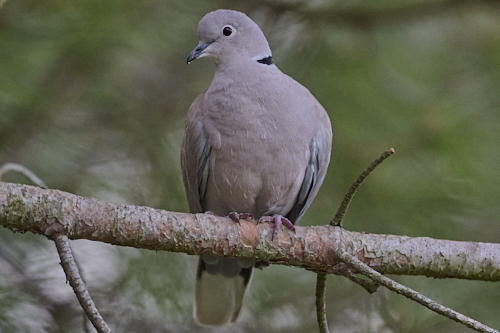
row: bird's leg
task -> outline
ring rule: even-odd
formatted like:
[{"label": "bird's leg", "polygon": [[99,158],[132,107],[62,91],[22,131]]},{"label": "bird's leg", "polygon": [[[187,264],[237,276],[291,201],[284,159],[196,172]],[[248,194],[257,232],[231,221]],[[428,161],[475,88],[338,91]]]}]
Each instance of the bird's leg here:
[{"label": "bird's leg", "polygon": [[287,228],[295,232],[295,228],[293,224],[292,224],[290,220],[283,216],[278,214],[275,214],[271,216],[262,216],[259,220],[259,222],[273,222],[274,224],[274,231],[271,239],[274,240],[274,238],[278,233],[280,225],[282,224]]}]

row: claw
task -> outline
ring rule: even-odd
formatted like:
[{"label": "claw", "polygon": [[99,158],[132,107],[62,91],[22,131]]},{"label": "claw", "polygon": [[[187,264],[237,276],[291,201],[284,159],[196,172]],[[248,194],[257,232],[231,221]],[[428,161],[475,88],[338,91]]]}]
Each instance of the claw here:
[{"label": "claw", "polygon": [[246,220],[253,220],[253,215],[249,213],[244,213],[230,212],[228,215],[229,218],[241,225],[241,219]]},{"label": "claw", "polygon": [[232,219],[232,220],[240,225],[241,225],[240,216],[241,215],[235,212],[230,212],[228,215],[228,217]]},{"label": "claw", "polygon": [[274,229],[271,240],[274,240],[274,237],[278,234],[280,225],[282,224],[287,228],[295,232],[295,228],[292,222],[287,218],[283,216],[278,214],[275,214],[271,216],[262,216],[259,220],[259,222],[274,222]]}]

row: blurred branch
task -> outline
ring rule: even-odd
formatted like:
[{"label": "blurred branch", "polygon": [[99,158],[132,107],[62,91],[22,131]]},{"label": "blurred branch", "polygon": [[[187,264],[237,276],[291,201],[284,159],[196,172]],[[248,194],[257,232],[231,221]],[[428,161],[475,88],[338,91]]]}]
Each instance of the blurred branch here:
[{"label": "blurred branch", "polygon": [[5,173],[6,173],[10,171],[14,171],[22,174],[29,178],[34,184],[38,186],[43,188],[47,188],[47,187],[42,180],[38,177],[30,170],[24,166],[20,164],[14,163],[6,163],[0,166],[0,182],[2,177]]},{"label": "blurred branch", "polygon": [[242,220],[240,225],[227,218],[208,215],[171,212],[146,207],[108,203],[91,198],[85,198],[57,190],[47,190],[31,186],[7,183],[0,183],[0,225],[18,232],[28,231],[50,237],[63,231],[70,239],[87,239],[118,245],[191,254],[210,253],[221,256],[251,258],[264,263],[291,265],[314,271],[343,275],[345,271],[345,265],[334,258],[340,247],[377,271],[384,274],[417,275],[439,278],[455,278],[491,281],[500,281],[500,244],[441,240],[424,237],[413,238],[405,236],[370,234],[348,231],[331,225],[303,227],[297,226],[295,232],[282,228],[276,238],[271,242],[272,224]]},{"label": "blurred branch", "polygon": [[317,22],[321,21],[336,24],[345,24],[357,27],[369,27],[377,23],[398,22],[407,21],[412,18],[430,15],[438,15],[444,12],[451,11],[455,11],[461,7],[473,5],[499,4],[499,0],[480,0],[476,1],[468,0],[416,1],[417,2],[401,5],[388,5],[369,8],[366,6],[351,6],[347,7],[333,6],[310,6],[308,1],[295,1],[253,0],[260,4],[266,6],[274,12],[293,12],[303,16],[309,20]]}]

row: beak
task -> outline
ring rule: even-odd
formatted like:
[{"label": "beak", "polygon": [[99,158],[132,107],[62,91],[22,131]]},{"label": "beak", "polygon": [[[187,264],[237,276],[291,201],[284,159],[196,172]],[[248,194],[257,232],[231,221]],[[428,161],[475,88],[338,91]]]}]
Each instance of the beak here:
[{"label": "beak", "polygon": [[197,46],[188,56],[187,60],[187,64],[189,64],[193,61],[200,57],[204,54],[204,50],[213,42],[210,42],[206,43],[202,43]]}]

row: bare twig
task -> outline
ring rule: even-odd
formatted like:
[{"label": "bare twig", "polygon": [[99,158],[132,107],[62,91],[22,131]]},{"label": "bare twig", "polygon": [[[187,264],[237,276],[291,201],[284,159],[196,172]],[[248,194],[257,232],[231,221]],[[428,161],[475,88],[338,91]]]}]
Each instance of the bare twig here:
[{"label": "bare twig", "polygon": [[379,286],[377,283],[372,280],[360,278],[355,276],[352,271],[351,268],[347,268],[344,272],[341,273],[341,275],[348,278],[348,279],[364,288],[368,293],[372,294],[376,292]]},{"label": "bare twig", "polygon": [[317,321],[318,321],[319,329],[320,333],[329,333],[326,315],[326,300],[325,302],[326,284],[327,274],[323,273],[317,273],[316,299]]},{"label": "bare twig", "polygon": [[[336,226],[342,226],[342,221],[355,193],[364,180],[374,169],[376,167],[384,161],[384,160],[395,152],[392,147],[384,152],[381,156],[374,161],[360,174],[355,182],[351,186],[346,194],[335,216],[329,224]],[[378,286],[375,282],[368,281],[355,277],[349,269],[347,269],[341,274],[343,275],[364,288],[370,293],[376,292]]]},{"label": "bare twig", "polygon": [[[458,322],[479,332],[497,333],[499,332],[481,323],[442,305],[419,293],[390,279],[374,270],[344,250],[340,246],[336,251],[335,255],[339,261],[343,262],[358,272],[368,277],[378,284],[382,285],[389,289],[410,299],[430,309],[435,312]],[[357,189],[374,168],[383,162],[388,157],[394,153],[394,149],[391,148],[386,151],[367,168],[360,175],[347,192],[341,205],[330,225],[341,226],[343,218],[354,195]],[[350,271],[346,271],[352,281],[364,286],[359,279],[354,280],[355,278]],[[317,288],[319,288],[320,279],[318,274],[318,283]],[[318,322],[320,313],[318,309]],[[317,305],[319,300],[317,297]],[[373,289],[376,290],[376,285]],[[369,289],[365,287],[369,292]]]},{"label": "bare twig", "polygon": [[67,278],[87,316],[99,333],[110,333],[112,332],[100,314],[91,298],[89,293],[81,277],[77,266],[76,265],[68,239],[66,235],[61,233],[55,235],[53,239],[56,245],[57,250],[61,259],[61,263]]},{"label": "bare twig", "polygon": [[46,189],[47,187],[42,180],[38,177],[30,170],[24,166],[16,163],[7,163],[0,166],[0,181],[4,174],[10,171],[13,171],[21,173],[30,179],[34,184],[38,186]]},{"label": "bare twig", "polygon": [[492,333],[499,333],[499,332],[471,318],[457,312],[440,304],[410,288],[402,285],[372,269],[340,247],[336,254],[337,258],[357,271],[381,285],[422,305],[437,313],[449,318],[466,326],[479,332]]},{"label": "bare twig", "polygon": [[342,226],[342,222],[343,218],[354,195],[357,189],[362,183],[366,177],[370,174],[372,170],[384,161],[384,160],[395,152],[395,151],[392,147],[384,152],[381,156],[371,163],[360,175],[357,179],[351,186],[345,196],[335,216],[330,224],[334,226]]},{"label": "bare twig", "polygon": [[[344,198],[334,218],[330,223],[332,225],[341,227],[343,218],[354,195],[357,189],[371,172],[389,156],[395,152],[392,147],[384,152],[381,156],[371,163],[359,176],[349,189]],[[326,316],[326,306],[324,298],[326,287],[326,275],[318,273],[316,291],[316,296],[317,318],[320,330],[320,333],[328,332],[328,326]],[[353,275],[349,268],[340,273],[364,288],[370,293],[374,293],[379,286],[375,283],[358,278]]]}]

